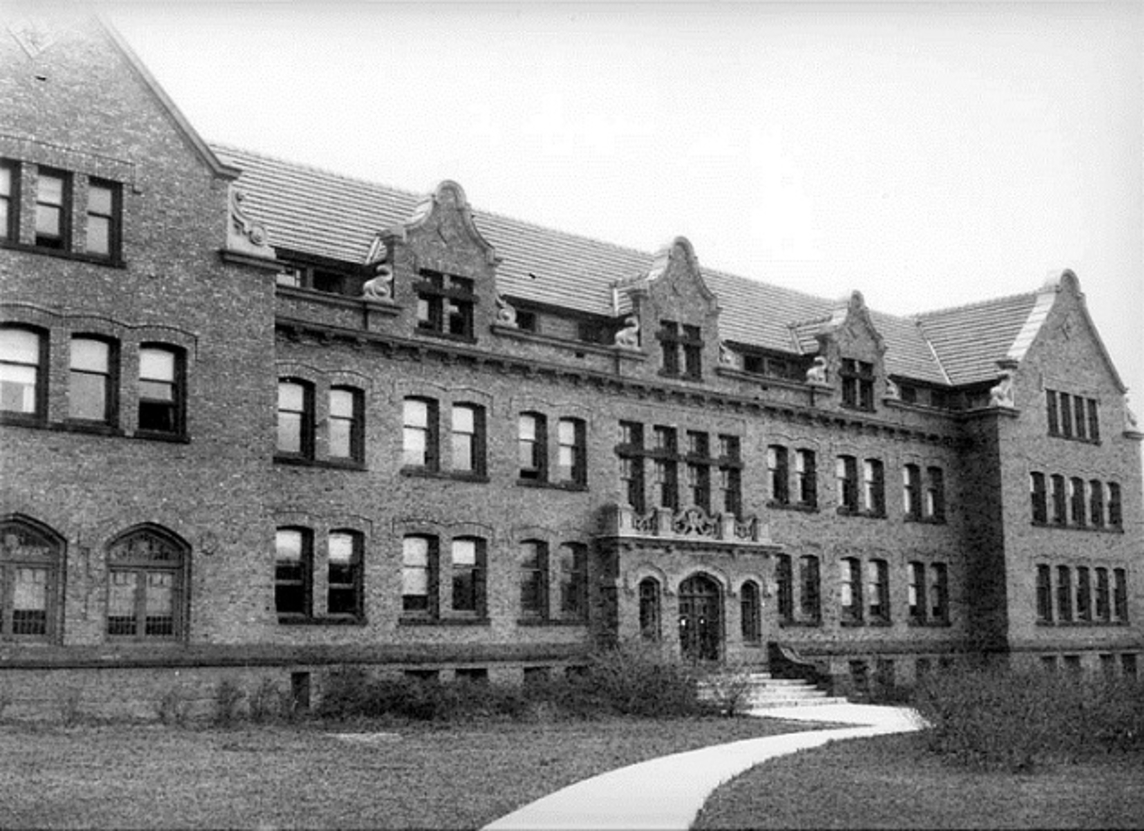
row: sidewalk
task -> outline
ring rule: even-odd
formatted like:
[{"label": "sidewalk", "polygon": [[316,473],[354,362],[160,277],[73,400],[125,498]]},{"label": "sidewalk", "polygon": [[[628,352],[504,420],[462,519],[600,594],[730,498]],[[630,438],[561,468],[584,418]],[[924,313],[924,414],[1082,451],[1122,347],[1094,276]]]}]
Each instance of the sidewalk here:
[{"label": "sidewalk", "polygon": [[487,831],[565,829],[688,829],[709,795],[723,782],[763,761],[804,749],[820,746],[832,740],[912,731],[918,729],[910,710],[903,708],[848,703],[759,709],[752,716],[853,725],[847,727],[802,732],[739,741],[654,759],[584,780],[523,807],[485,827]]}]

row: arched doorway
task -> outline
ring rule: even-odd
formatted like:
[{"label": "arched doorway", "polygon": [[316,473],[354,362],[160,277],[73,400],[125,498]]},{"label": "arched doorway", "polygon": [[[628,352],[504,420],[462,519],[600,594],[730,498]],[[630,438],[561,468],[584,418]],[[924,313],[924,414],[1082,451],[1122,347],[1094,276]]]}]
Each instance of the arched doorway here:
[{"label": "arched doorway", "polygon": [[681,583],[678,594],[679,604],[679,626],[681,650],[684,657],[693,660],[716,660],[720,659],[722,634],[721,615],[721,593],[719,584],[707,575],[696,574]]}]

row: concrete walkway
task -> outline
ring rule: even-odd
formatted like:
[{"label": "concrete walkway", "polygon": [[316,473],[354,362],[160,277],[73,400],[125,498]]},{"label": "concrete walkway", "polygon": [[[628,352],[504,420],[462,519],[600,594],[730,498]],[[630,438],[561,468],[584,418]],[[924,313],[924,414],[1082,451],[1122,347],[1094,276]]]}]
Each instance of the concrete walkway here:
[{"label": "concrete walkway", "polygon": [[710,794],[722,783],[765,760],[821,745],[833,740],[914,731],[920,726],[913,712],[904,708],[844,703],[759,709],[750,715],[822,723],[846,724],[851,726],[750,739],[657,758],[583,780],[521,808],[487,826],[486,831],[566,829],[688,829]]}]

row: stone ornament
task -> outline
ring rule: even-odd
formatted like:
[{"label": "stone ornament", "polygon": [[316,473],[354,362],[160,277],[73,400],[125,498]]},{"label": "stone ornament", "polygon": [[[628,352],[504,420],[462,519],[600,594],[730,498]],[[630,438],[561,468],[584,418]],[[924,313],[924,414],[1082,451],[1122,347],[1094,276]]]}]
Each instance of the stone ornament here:
[{"label": "stone ornament", "polygon": [[1124,396],[1125,412],[1125,427],[1127,432],[1139,432],[1140,430],[1137,417],[1128,404],[1128,396]]},{"label": "stone ornament", "polygon": [[640,345],[639,338],[640,327],[638,319],[635,315],[631,315],[625,321],[624,327],[617,332],[614,339],[615,345],[627,349],[638,349]]},{"label": "stone ornament", "polygon": [[392,267],[387,262],[379,262],[371,265],[373,276],[362,285],[362,297],[368,300],[383,301],[391,301],[393,296],[393,281],[394,275]]},{"label": "stone ornament", "polygon": [[719,363],[725,366],[734,367],[738,367],[738,360],[736,355],[732,350],[727,347],[726,343],[721,341],[719,344]]},{"label": "stone ornament", "polygon": [[813,385],[823,386],[827,385],[827,362],[825,356],[818,356],[814,358],[814,364],[806,371],[806,383]]},{"label": "stone ornament", "polygon": [[232,185],[229,190],[229,205],[230,221],[228,225],[227,246],[228,250],[264,256],[274,257],[275,253],[269,245],[269,237],[266,228],[249,216],[242,204],[247,197],[241,189]]},{"label": "stone ornament", "polygon": [[1012,385],[1012,373],[1009,371],[1005,371],[997,385],[990,389],[990,406],[994,407],[1015,408]]},{"label": "stone ornament", "polygon": [[890,378],[886,378],[886,383],[885,398],[891,400],[901,400],[901,394],[899,386]]},{"label": "stone ornament", "polygon": [[495,298],[497,310],[497,324],[514,328],[518,327],[517,318],[517,314],[515,308],[506,301],[498,294]]}]

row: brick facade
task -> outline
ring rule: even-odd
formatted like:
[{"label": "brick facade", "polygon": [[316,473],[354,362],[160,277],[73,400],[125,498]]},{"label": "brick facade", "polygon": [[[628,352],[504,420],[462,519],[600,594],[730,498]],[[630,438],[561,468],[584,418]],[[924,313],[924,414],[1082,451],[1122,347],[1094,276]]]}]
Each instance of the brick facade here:
[{"label": "brick facade", "polygon": [[[403,193],[366,221],[373,244],[339,255],[304,221],[292,231],[272,164],[204,144],[117,37],[97,22],[55,21],[50,41],[0,37],[0,155],[6,162],[9,227],[0,255],[5,352],[0,519],[4,521],[0,682],[27,705],[33,688],[85,687],[110,707],[119,688],[132,705],[185,683],[199,699],[211,678],[276,679],[286,685],[344,663],[388,670],[491,668],[493,678],[518,678],[523,668],[574,666],[599,644],[656,632],[670,650],[764,666],[777,645],[798,652],[843,689],[870,674],[907,681],[926,667],[983,655],[1080,656],[1083,665],[1131,666],[1144,648],[1140,436],[1070,271],[1032,294],[982,376],[952,380],[920,322],[873,314],[858,293],[837,303],[789,296],[787,316],[752,300],[744,282],[702,270],[689,242],[679,238],[652,258],[474,213],[461,187],[448,181],[419,201]],[[1101,529],[1030,521],[1031,474],[1077,480],[1101,483]],[[1038,620],[1038,566],[1091,582],[1089,620]],[[1047,422],[1046,389],[1096,407],[1099,438],[1051,436]],[[176,423],[156,431],[149,373],[155,350],[175,357]],[[116,194],[111,253],[87,250],[99,213],[88,191],[101,186]],[[51,177],[66,181],[62,244],[37,231]],[[93,375],[75,357],[76,340],[106,345],[106,373]],[[84,383],[105,389],[101,419],[75,418]],[[589,263],[560,247],[639,266],[593,280]],[[339,285],[281,278],[298,265],[337,272]],[[565,274],[522,276],[515,245]],[[631,471],[642,471],[642,505],[632,506]],[[1119,486],[1120,526],[1112,527],[1110,485]],[[525,569],[523,550],[543,553]],[[967,306],[967,326],[985,326]]]}]

